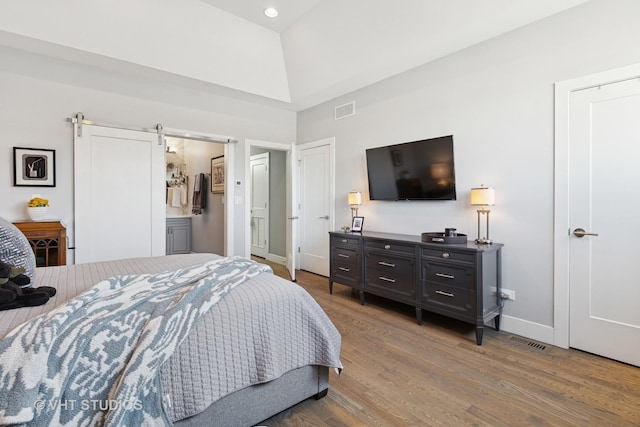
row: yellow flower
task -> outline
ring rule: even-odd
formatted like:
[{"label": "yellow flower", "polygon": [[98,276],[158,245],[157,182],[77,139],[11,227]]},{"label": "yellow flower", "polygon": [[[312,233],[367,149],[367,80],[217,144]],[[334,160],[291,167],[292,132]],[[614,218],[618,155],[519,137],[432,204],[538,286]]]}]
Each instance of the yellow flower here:
[{"label": "yellow flower", "polygon": [[31,199],[28,204],[28,207],[48,207],[49,203],[48,199],[45,199],[37,197]]}]

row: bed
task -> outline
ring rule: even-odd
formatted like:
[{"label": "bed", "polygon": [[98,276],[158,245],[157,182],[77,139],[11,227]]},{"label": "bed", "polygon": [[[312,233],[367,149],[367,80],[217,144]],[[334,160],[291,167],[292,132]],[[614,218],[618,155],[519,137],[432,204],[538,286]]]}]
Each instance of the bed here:
[{"label": "bed", "polygon": [[[261,270],[231,289],[194,322],[186,335],[153,374],[153,387],[161,414],[152,421],[145,418],[142,424],[155,425],[159,419],[166,425],[187,426],[249,426],[254,425],[310,397],[320,398],[327,394],[331,370],[340,371],[340,334],[313,298],[298,285]],[[171,272],[195,270],[231,260],[211,254],[189,254],[40,268],[36,269],[34,286],[53,286],[58,292],[45,305],[0,311],[0,344],[14,338],[10,331],[27,321],[49,315],[81,299],[94,290],[96,284],[112,277],[133,277],[151,282]],[[118,425],[138,423],[127,419],[127,413],[117,421],[109,414],[112,408],[100,407],[97,415],[92,414],[91,423]],[[56,407],[55,421],[74,425],[84,414],[65,415],[67,405],[61,410]],[[0,425],[12,408],[0,400]],[[0,381],[6,390],[7,378],[2,376],[3,353],[0,353]],[[74,388],[75,375],[65,386],[67,391]],[[41,408],[35,408],[36,420]],[[129,287],[138,286],[134,281]]]}]

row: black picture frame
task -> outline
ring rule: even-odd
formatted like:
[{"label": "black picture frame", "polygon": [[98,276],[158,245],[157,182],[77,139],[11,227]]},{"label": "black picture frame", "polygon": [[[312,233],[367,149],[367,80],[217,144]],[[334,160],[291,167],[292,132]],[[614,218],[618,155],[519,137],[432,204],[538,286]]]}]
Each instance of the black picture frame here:
[{"label": "black picture frame", "polygon": [[56,167],[55,150],[24,147],[13,147],[14,186],[19,187],[56,187]]},{"label": "black picture frame", "polygon": [[351,231],[354,232],[361,232],[363,228],[364,218],[364,217],[355,216],[352,220]]}]

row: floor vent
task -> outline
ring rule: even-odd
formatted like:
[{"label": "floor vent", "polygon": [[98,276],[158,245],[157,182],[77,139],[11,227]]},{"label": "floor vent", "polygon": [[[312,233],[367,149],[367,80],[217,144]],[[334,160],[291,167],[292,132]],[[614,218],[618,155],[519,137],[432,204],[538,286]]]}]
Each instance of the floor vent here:
[{"label": "floor vent", "polygon": [[335,120],[337,120],[356,115],[355,114],[355,101],[354,101],[338,106],[335,107]]},{"label": "floor vent", "polygon": [[528,346],[529,347],[540,350],[544,350],[548,347],[546,345],[536,342],[520,337],[512,336],[511,340],[519,344]]}]

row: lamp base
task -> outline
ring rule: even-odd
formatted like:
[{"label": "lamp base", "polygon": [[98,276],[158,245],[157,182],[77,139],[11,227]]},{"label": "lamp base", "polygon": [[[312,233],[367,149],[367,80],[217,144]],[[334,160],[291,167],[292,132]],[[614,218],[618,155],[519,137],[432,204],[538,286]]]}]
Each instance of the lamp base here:
[{"label": "lamp base", "polygon": [[[489,245],[493,242],[488,238],[489,234],[489,215],[490,211],[483,206],[481,209],[477,210],[478,234],[477,233],[478,238],[474,240],[478,244],[485,244]],[[481,237],[481,215],[486,215],[486,237]]]}]

